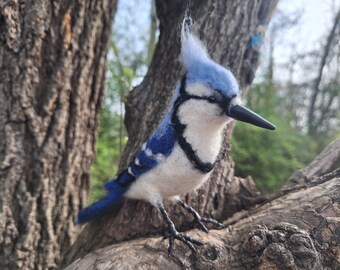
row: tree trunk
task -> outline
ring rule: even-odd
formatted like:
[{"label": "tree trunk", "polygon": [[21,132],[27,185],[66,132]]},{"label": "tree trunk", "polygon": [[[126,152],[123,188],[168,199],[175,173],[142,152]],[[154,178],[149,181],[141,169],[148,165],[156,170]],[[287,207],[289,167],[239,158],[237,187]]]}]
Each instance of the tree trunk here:
[{"label": "tree trunk", "polygon": [[111,32],[111,26],[116,7],[116,1],[19,1],[0,1],[0,159],[0,269],[56,269],[64,253],[74,241],[78,231],[74,221],[79,209],[86,205],[89,182],[89,171],[95,149],[96,130],[100,105],[104,84],[106,55]]},{"label": "tree trunk", "polygon": [[[259,49],[265,30],[278,1],[277,0],[241,1],[209,0],[211,1],[193,1],[192,14],[197,32],[205,43],[213,59],[222,64],[229,67],[238,78],[244,91],[251,82],[258,63]],[[137,150],[148,137],[164,115],[176,84],[183,72],[178,61],[179,51],[179,41],[178,28],[183,18],[186,2],[179,0],[158,1],[156,3],[157,13],[160,23],[160,35],[151,66],[142,83],[129,93],[126,105],[126,114],[125,121],[129,136],[129,140],[121,161],[121,169],[125,166]],[[91,223],[85,227],[65,259],[66,265],[92,251],[110,244],[158,232],[164,225],[158,210],[144,202],[128,200],[124,202],[123,207],[119,206],[112,210],[112,215]],[[257,193],[252,180],[234,177],[234,166],[229,153],[229,140],[232,130],[232,124],[226,128],[224,141],[217,166],[208,182],[189,198],[189,203],[203,215],[221,219],[246,206]],[[183,230],[192,227],[192,223],[188,221],[188,216],[180,209],[171,205],[167,210],[179,229]]]},{"label": "tree trunk", "polygon": [[[71,270],[80,269],[84,270],[96,269],[100,270],[113,269],[218,269],[241,270],[245,269],[298,270],[340,269],[339,255],[340,251],[340,210],[339,206],[340,182],[340,167],[332,172],[320,177],[310,174],[308,180],[302,175],[304,184],[296,185],[289,189],[280,190],[269,198],[263,203],[247,211],[239,212],[224,222],[227,227],[221,230],[210,230],[208,234],[195,229],[187,233],[191,236],[203,240],[205,245],[197,247],[197,252],[193,253],[182,243],[177,242],[172,258],[167,255],[167,241],[159,237],[152,237],[139,239],[112,245],[88,254],[83,258],[75,261],[64,270]],[[331,167],[340,165],[333,157],[333,154],[329,147],[315,159],[322,160],[326,167],[326,160],[332,163]],[[302,171],[308,171],[313,162]],[[338,148],[340,140],[336,143]]]}]

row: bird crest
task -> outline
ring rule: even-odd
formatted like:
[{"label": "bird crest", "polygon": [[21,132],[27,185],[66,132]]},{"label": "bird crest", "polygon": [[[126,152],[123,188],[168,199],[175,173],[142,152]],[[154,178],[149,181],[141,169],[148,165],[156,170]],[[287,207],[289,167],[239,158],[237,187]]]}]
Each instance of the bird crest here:
[{"label": "bird crest", "polygon": [[196,83],[200,83],[209,87],[213,90],[218,90],[226,96],[230,98],[239,93],[239,86],[237,81],[233,74],[229,70],[212,60],[209,55],[206,47],[200,39],[193,33],[193,21],[187,8],[182,25],[181,34],[181,47],[180,60],[187,72],[187,84]]},{"label": "bird crest", "polygon": [[181,50],[180,59],[185,68],[189,69],[197,64],[210,59],[206,48],[202,41],[195,36],[193,32],[193,21],[190,15],[190,13],[187,8],[185,15],[182,25],[181,34]]}]

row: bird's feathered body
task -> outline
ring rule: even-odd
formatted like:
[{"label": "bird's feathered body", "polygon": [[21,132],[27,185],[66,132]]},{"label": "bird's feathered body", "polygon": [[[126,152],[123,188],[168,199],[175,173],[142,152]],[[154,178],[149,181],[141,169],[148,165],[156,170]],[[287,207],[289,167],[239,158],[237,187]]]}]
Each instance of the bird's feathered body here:
[{"label": "bird's feathered body", "polygon": [[[95,204],[81,211],[77,222],[83,223],[100,216],[106,212],[111,206],[119,202],[125,197],[147,201],[156,206],[164,199],[187,193],[201,186],[209,177],[211,170],[207,172],[195,168],[195,164],[190,160],[182,148],[178,141],[178,137],[182,135],[195,152],[197,157],[204,163],[213,164],[216,160],[220,150],[223,131],[227,122],[231,120],[228,116],[220,117],[215,117],[221,114],[221,110],[216,106],[204,100],[188,99],[180,107],[176,113],[172,108],[148,141],[143,145],[127,168],[120,173],[117,178],[105,184],[105,187],[108,191],[108,195]],[[199,97],[207,96],[209,89],[203,85],[195,83],[186,88],[187,93]],[[176,134],[176,130],[173,121],[175,113],[185,127],[182,134]],[[175,95],[175,101],[178,94],[178,88]]]},{"label": "bird's feathered body", "polygon": [[201,186],[208,178],[215,164],[220,150],[223,131],[227,123],[232,118],[270,129],[275,129],[273,125],[248,109],[243,107],[239,98],[239,86],[234,76],[230,71],[213,61],[209,56],[205,47],[199,39],[191,33],[191,18],[185,17],[181,35],[181,52],[180,59],[187,72],[175,89],[173,100],[167,114],[157,129],[150,138],[137,153],[127,168],[120,173],[115,179],[105,184],[108,194],[103,199],[80,212],[78,218],[79,224],[101,216],[125,197],[135,199],[144,200],[159,208],[166,223],[170,234],[170,242],[169,253],[171,253],[172,244],[174,239],[179,239],[193,249],[192,243],[199,244],[200,242],[178,233],[163,206],[163,200],[175,197],[183,207],[193,214],[196,221],[203,230],[208,231],[202,222],[207,222],[220,225],[217,221],[201,218],[197,212],[179,199],[178,195],[185,194]]},{"label": "bird's feathered body", "polygon": [[[180,108],[177,112],[180,123],[186,126],[182,134],[177,134],[173,121],[170,121],[166,124],[169,125],[168,129],[173,129],[175,142],[170,155],[166,156],[158,155],[153,155],[153,158],[159,160],[158,165],[153,169],[140,176],[137,181],[133,183],[126,194],[126,197],[144,200],[148,201],[157,207],[157,201],[190,192],[200,186],[208,179],[210,172],[203,172],[197,169],[187,156],[178,141],[178,136],[183,136],[191,147],[195,151],[197,156],[202,162],[213,164],[216,160],[221,146],[222,132],[229,117],[221,118],[215,116],[221,112],[212,104],[208,103],[203,100],[187,100]],[[208,91],[204,86],[197,84],[187,88],[188,92],[201,93],[201,97]],[[153,149],[148,148],[148,142],[142,151],[153,153]],[[161,124],[161,128],[155,132],[154,136],[163,131]],[[172,110],[171,114],[177,113]]]}]

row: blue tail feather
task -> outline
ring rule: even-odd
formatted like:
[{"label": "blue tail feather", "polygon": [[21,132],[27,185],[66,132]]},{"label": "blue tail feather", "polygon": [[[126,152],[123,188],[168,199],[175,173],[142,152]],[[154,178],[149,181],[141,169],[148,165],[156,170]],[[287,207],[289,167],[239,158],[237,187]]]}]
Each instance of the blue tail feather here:
[{"label": "blue tail feather", "polygon": [[98,218],[103,216],[115,205],[122,201],[124,193],[126,192],[127,188],[122,187],[114,180],[108,183],[110,183],[110,192],[104,197],[97,202],[84,209],[83,209],[79,212],[77,222],[78,224],[82,224],[90,221],[90,220]]},{"label": "blue tail feather", "polygon": [[[123,190],[124,193],[130,185],[135,179],[132,175],[127,172],[127,170],[123,170],[117,177],[117,180],[110,181],[105,183],[104,186],[106,190],[108,190],[109,194],[111,192],[116,192],[117,188],[119,188]],[[118,180],[121,185],[117,184],[117,182]],[[122,187],[123,186],[125,187]]]}]

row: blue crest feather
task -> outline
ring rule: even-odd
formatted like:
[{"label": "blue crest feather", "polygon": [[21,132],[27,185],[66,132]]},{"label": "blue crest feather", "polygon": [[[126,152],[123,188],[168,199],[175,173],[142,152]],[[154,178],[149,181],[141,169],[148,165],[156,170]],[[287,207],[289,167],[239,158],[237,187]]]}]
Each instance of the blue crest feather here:
[{"label": "blue crest feather", "polygon": [[180,59],[187,72],[187,84],[196,83],[201,83],[206,85],[213,90],[220,90],[226,97],[231,97],[239,93],[239,86],[236,79],[232,73],[224,67],[218,64],[211,59],[204,44],[192,33],[192,23],[191,18],[184,18],[181,34],[181,52]]}]

